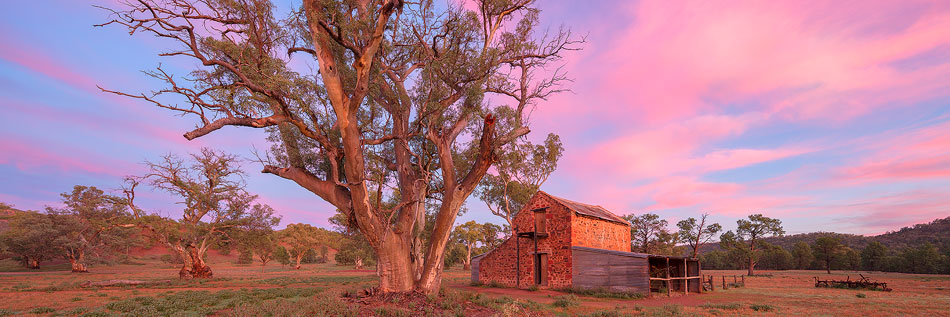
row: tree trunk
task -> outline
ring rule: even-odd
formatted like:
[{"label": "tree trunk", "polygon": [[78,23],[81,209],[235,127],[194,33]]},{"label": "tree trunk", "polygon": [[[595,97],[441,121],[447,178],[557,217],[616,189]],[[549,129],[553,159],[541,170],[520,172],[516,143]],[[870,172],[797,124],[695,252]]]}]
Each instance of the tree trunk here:
[{"label": "tree trunk", "polygon": [[467,255],[465,260],[463,263],[463,269],[468,270],[472,269],[471,268],[471,256],[472,246],[471,244],[467,244]]},{"label": "tree trunk", "polygon": [[68,252],[68,259],[71,265],[71,271],[74,273],[87,273],[88,271],[86,264],[84,262],[84,251],[72,251]]},{"label": "tree trunk", "polygon": [[827,274],[831,274],[830,270],[831,262],[832,261],[826,261],[826,268]]},{"label": "tree trunk", "polygon": [[415,283],[413,268],[410,253],[410,246],[409,241],[392,232],[388,232],[380,242],[380,245],[376,251],[378,258],[378,262],[380,278],[380,291],[384,293],[395,292],[407,292],[412,291]]},{"label": "tree trunk", "polygon": [[357,258],[354,262],[354,268],[357,270],[359,270],[363,268],[362,258]]},{"label": "tree trunk", "polygon": [[213,273],[210,267],[206,263],[203,259],[203,252],[193,246],[188,247],[189,254],[188,254],[191,260],[191,269],[190,273],[192,278],[213,278]]},{"label": "tree trunk", "polygon": [[303,255],[303,253],[298,253],[295,257],[296,264],[294,268],[294,269],[298,270],[301,269],[301,263]]},{"label": "tree trunk", "polygon": [[28,257],[27,260],[27,266],[28,268],[37,270],[40,269],[40,263],[37,259],[30,257]]},{"label": "tree trunk", "polygon": [[750,245],[750,249],[748,267],[748,273],[749,277],[754,275],[754,270],[755,262],[754,258],[755,256],[754,251],[755,253],[755,241],[753,240]]}]

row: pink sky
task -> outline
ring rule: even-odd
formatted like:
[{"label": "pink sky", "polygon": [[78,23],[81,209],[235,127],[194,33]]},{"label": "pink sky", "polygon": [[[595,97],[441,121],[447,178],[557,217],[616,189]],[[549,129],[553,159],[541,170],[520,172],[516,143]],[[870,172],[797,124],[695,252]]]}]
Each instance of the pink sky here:
[{"label": "pink sky", "polygon": [[[563,24],[588,37],[584,50],[566,56],[566,69],[574,80],[572,92],[556,96],[533,112],[533,140],[552,132],[561,135],[567,152],[543,190],[566,198],[604,206],[618,214],[654,212],[673,222],[706,212],[730,230],[738,218],[756,212],[784,220],[787,232],[835,231],[872,235],[950,215],[950,37],[950,2],[944,1],[645,1],[541,2],[542,24],[553,29]],[[97,84],[129,91],[148,91],[154,84],[138,72],[161,63],[183,74],[192,64],[155,57],[162,43],[145,37],[131,37],[116,28],[91,28],[107,15],[88,5],[70,4],[51,11],[41,3],[18,2],[0,15],[0,105],[4,114],[0,122],[0,199],[23,208],[41,209],[77,183],[116,189],[121,176],[141,170],[140,162],[167,153],[183,153],[212,144],[246,157],[268,146],[261,132],[232,128],[189,143],[180,137],[194,122],[139,102],[98,93]],[[306,191],[273,176],[256,174],[257,167],[249,163],[249,185],[290,222],[305,222],[325,226],[334,209]],[[475,198],[468,200],[469,211],[460,219],[501,223]],[[156,192],[145,201],[156,209],[173,214],[176,207]],[[28,19],[41,13],[53,22],[39,26]],[[278,10],[287,11],[292,2],[277,2]]]}]

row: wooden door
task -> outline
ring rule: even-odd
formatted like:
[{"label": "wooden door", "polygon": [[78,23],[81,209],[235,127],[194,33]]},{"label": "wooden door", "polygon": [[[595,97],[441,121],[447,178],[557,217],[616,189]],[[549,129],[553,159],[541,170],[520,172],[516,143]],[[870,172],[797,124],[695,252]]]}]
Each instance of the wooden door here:
[{"label": "wooden door", "polygon": [[544,253],[535,255],[535,282],[537,285],[546,286],[548,285],[548,254]]}]

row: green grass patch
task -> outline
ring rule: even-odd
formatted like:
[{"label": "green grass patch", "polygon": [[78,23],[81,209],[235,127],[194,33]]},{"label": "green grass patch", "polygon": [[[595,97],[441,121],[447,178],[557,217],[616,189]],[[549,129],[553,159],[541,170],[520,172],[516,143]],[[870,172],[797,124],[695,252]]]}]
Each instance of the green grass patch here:
[{"label": "green grass patch", "polygon": [[777,309],[775,307],[767,304],[752,304],[751,306],[750,304],[750,309],[755,310],[753,311],[770,312],[774,311]]},{"label": "green grass patch", "polygon": [[718,304],[705,303],[700,306],[701,307],[705,309],[729,310],[736,310],[741,309],[742,305],[738,303]]},{"label": "green grass patch", "polygon": [[45,314],[52,313],[56,311],[54,308],[48,307],[38,307],[31,309],[29,312],[33,314]]},{"label": "green grass patch", "polygon": [[551,305],[555,307],[565,308],[569,307],[578,306],[580,305],[578,297],[572,294],[568,295],[558,296],[555,300]]},{"label": "green grass patch", "polygon": [[311,297],[323,291],[318,288],[271,288],[273,289],[233,290],[225,290],[214,293],[206,291],[184,291],[171,294],[164,294],[157,297],[143,296],[117,301],[108,304],[104,307],[111,311],[132,315],[158,315],[195,314],[206,315],[229,309],[241,307],[246,308],[256,306],[261,306],[267,301],[277,299],[298,299]]},{"label": "green grass patch", "polygon": [[588,296],[600,298],[629,299],[640,299],[645,297],[642,293],[632,292],[617,291],[604,288],[563,288],[556,291],[559,291],[584,296]]}]

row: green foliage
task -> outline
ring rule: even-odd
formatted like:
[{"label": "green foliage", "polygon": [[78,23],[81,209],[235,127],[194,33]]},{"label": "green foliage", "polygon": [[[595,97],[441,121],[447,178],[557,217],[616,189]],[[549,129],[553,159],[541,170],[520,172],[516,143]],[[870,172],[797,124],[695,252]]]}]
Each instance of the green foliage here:
[{"label": "green foliage", "polygon": [[633,251],[643,253],[669,255],[681,255],[677,251],[676,245],[678,241],[678,235],[667,230],[667,221],[652,213],[646,213],[638,216],[631,214],[621,217],[631,223],[631,242]]},{"label": "green foliage", "polygon": [[273,258],[279,263],[283,265],[287,265],[291,263],[289,252],[287,250],[284,246],[277,246],[274,252]]},{"label": "green foliage", "polygon": [[556,169],[559,160],[563,154],[564,148],[557,134],[549,133],[543,144],[536,145],[523,138],[501,147],[497,152],[498,161],[493,165],[498,174],[486,174],[475,193],[477,197],[486,203],[492,213],[504,219],[509,226],[516,215]]},{"label": "green foliage", "polygon": [[819,237],[812,246],[816,260],[823,264],[824,267],[829,274],[832,267],[832,263],[839,255],[843,250],[839,240],[835,237],[831,236]]},{"label": "green foliage", "polygon": [[297,223],[288,225],[286,228],[280,231],[280,241],[288,246],[287,251],[289,257],[295,261],[299,257],[302,263],[319,262],[312,256],[306,256],[310,253],[324,260],[320,263],[326,262],[326,250],[318,254],[316,250],[325,250],[330,247],[336,249],[340,249],[343,238],[341,234],[324,229],[315,227],[308,224]]},{"label": "green foliage", "polygon": [[858,298],[866,298],[867,296],[866,294],[862,293],[857,293],[856,296]]},{"label": "green foliage", "polygon": [[759,247],[761,239],[770,236],[785,234],[780,220],[766,217],[761,214],[754,214],[745,219],[741,219],[737,220],[737,229],[734,234],[733,231],[728,231],[720,236],[720,246],[736,256],[737,259],[746,264],[750,275],[754,273],[754,266],[759,260],[763,253]]},{"label": "green foliage", "polygon": [[706,225],[708,214],[703,214],[698,222],[695,218],[690,217],[677,223],[679,230],[677,234],[679,241],[685,241],[690,247],[690,256],[696,257],[700,246],[708,242],[723,228],[717,223]]},{"label": "green foliage", "polygon": [[50,259],[61,254],[55,242],[51,237],[57,237],[58,232],[51,219],[47,215],[36,212],[29,211],[25,212],[19,212],[9,216],[8,221],[9,228],[0,234],[0,242],[7,251],[19,257],[24,265],[28,267],[38,269],[40,262]]},{"label": "green foliage", "polygon": [[873,241],[864,248],[861,253],[861,260],[862,268],[866,270],[878,271],[883,269],[884,259],[887,254],[887,249],[881,242]]},{"label": "green foliage", "polygon": [[794,260],[795,268],[800,269],[808,269],[814,258],[811,248],[806,242],[800,241],[794,245],[792,252]]}]

